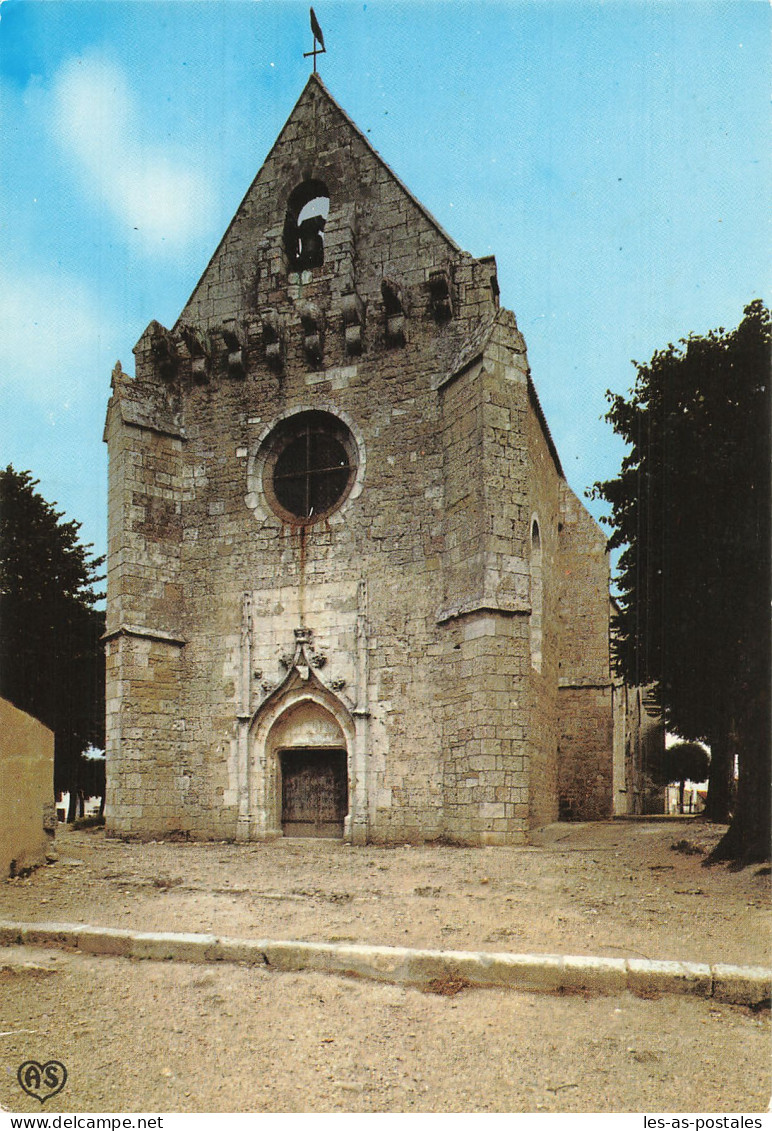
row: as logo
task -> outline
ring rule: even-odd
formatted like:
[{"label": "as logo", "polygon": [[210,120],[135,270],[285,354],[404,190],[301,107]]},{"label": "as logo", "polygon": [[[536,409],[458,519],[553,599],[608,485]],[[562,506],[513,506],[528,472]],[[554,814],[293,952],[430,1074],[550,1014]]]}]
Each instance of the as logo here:
[{"label": "as logo", "polygon": [[29,1060],[23,1063],[17,1071],[17,1078],[20,1085],[27,1094],[39,1100],[42,1105],[46,1100],[59,1093],[64,1088],[67,1078],[67,1070],[61,1062],[53,1060],[41,1065],[38,1061]]}]

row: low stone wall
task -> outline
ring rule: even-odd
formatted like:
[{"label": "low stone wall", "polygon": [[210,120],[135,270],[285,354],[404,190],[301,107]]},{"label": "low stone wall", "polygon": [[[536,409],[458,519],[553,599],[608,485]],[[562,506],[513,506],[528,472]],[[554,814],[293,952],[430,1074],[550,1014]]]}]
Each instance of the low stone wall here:
[{"label": "low stone wall", "polygon": [[14,875],[44,863],[52,844],[56,820],[53,788],[54,734],[41,723],[5,700],[0,699],[0,876]]}]

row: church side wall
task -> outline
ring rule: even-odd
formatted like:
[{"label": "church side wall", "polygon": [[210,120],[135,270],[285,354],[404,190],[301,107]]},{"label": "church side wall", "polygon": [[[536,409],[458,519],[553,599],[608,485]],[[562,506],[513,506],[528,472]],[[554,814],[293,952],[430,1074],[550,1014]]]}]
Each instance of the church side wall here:
[{"label": "church side wall", "polygon": [[559,751],[559,784],[561,817],[571,819],[601,819],[611,815],[613,802],[613,687],[610,673],[609,644],[608,559],[603,534],[568,486],[561,484],[561,511],[560,563],[562,579],[559,610],[561,661],[559,688],[560,724]]},{"label": "church side wall", "polygon": [[[529,563],[529,604],[531,617],[540,617],[541,626],[529,625],[527,698],[529,714],[527,738],[530,791],[529,826],[535,829],[558,819],[558,714],[557,685],[559,673],[559,648],[558,615],[560,576],[558,518],[561,481],[535,410],[529,397],[525,414],[525,433],[527,438],[528,504],[522,521],[523,552]],[[533,523],[538,523],[541,563],[540,594],[537,593],[537,576],[533,538]]]},{"label": "church side wall", "polygon": [[[478,365],[461,374],[441,391],[444,459],[443,580],[441,709],[442,713],[444,836],[453,842],[498,844],[523,842],[527,820],[528,778],[523,746],[524,728],[516,709],[515,689],[523,676],[524,616],[516,611],[514,568],[506,570],[512,584],[506,609],[500,590],[503,563],[513,567],[512,521],[518,502],[510,495],[498,520],[505,534],[492,527],[487,497],[494,476],[505,471],[509,463],[497,440],[514,450],[519,438],[516,409],[513,429],[509,406],[496,405],[495,385]],[[485,593],[487,584],[499,582],[493,592]],[[509,399],[517,400],[518,390],[513,385]]]}]

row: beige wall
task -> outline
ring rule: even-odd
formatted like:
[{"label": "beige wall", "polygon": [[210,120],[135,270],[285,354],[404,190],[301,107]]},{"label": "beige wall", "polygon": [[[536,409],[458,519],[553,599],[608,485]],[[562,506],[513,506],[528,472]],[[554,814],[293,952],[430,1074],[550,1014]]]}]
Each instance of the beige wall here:
[{"label": "beige wall", "polygon": [[55,827],[55,813],[53,789],[54,736],[51,731],[29,715],[19,710],[5,700],[0,699],[0,877],[16,874],[43,863],[53,843],[52,838]]}]

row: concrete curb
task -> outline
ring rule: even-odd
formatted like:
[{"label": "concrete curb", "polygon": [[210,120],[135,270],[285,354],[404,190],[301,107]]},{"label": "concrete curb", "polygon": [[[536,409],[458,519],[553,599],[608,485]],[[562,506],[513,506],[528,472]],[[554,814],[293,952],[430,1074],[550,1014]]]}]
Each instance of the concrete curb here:
[{"label": "concrete curb", "polygon": [[668,994],[686,994],[730,1004],[757,1006],[769,1001],[772,994],[772,968],[599,957],[421,950],[397,947],[272,940],[249,940],[197,934],[139,932],[79,924],[43,923],[19,923],[0,921],[0,945],[35,945],[77,949],[85,954],[205,963],[228,962],[244,963],[281,971],[313,971],[423,987],[435,981],[456,980],[474,986],[498,986],[530,992],[617,994],[626,991],[646,997]]}]

